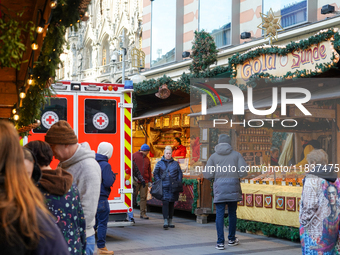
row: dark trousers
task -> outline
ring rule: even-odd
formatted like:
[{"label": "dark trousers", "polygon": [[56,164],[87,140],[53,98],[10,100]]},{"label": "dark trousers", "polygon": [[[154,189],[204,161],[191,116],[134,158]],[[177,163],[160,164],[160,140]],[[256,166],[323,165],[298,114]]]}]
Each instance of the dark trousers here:
[{"label": "dark trousers", "polygon": [[168,218],[172,219],[173,218],[174,210],[174,202],[165,201],[161,201],[163,202],[162,212],[163,214],[163,218],[166,219],[170,219]]},{"label": "dark trousers", "polygon": [[216,226],[218,241],[217,239],[217,244],[224,244],[225,240],[224,235],[224,217],[226,203],[228,205],[228,209],[229,227],[229,232],[228,239],[232,241],[236,240],[235,239],[236,228],[237,218],[236,212],[237,208],[237,202],[226,202],[222,203],[215,203],[216,211]]},{"label": "dark trousers", "polygon": [[99,200],[96,216],[97,237],[97,247],[100,248],[104,248],[105,246],[106,241],[107,225],[109,217],[110,211],[108,200]]}]

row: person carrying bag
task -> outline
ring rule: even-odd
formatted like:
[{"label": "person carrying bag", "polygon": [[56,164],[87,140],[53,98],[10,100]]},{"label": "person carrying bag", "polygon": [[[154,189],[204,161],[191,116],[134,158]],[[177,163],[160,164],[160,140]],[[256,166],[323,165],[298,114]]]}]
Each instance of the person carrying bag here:
[{"label": "person carrying bag", "polygon": [[[164,151],[164,155],[160,161],[156,165],[153,174],[155,181],[152,188],[153,196],[163,202],[162,210],[163,214],[164,222],[163,228],[166,229],[176,227],[172,224],[172,220],[174,211],[174,202],[178,200],[179,193],[183,191],[182,181],[183,175],[179,163],[172,158],[172,150],[170,146],[167,146]],[[155,197],[158,196],[159,198]]]}]

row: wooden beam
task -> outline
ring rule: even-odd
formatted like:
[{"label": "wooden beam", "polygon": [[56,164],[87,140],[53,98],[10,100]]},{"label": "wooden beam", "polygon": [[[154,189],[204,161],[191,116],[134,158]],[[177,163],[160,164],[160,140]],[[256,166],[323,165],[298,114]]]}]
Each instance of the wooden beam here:
[{"label": "wooden beam", "polygon": [[10,108],[4,108],[0,107],[0,118],[10,118],[11,116],[12,109]]}]

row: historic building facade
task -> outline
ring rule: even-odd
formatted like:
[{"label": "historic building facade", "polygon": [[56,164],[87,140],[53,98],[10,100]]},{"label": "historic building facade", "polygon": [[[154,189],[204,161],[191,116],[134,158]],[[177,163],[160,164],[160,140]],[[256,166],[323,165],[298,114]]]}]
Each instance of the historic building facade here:
[{"label": "historic building facade", "polygon": [[88,8],[88,18],[81,22],[77,31],[74,29],[69,29],[66,34],[67,46],[61,56],[63,64],[57,72],[57,80],[64,80],[88,81],[97,82],[121,82],[123,67],[122,56],[123,48],[126,48],[125,63],[125,77],[130,76],[137,72],[137,68],[132,68],[131,50],[134,48],[141,49],[142,27],[142,10],[143,8],[141,0],[93,0]]}]

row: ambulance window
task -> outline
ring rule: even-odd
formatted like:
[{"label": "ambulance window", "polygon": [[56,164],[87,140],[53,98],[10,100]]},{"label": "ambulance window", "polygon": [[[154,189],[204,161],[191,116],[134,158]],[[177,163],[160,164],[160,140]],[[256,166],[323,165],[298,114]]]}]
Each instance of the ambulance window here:
[{"label": "ambulance window", "polygon": [[42,110],[41,119],[41,126],[33,130],[33,133],[46,133],[47,131],[52,125],[60,120],[67,120],[67,99],[65,98],[59,98],[55,97],[57,98],[50,98],[50,99]]},{"label": "ambulance window", "polygon": [[107,133],[111,134],[116,133],[116,100],[91,99],[85,99],[85,133]]}]

